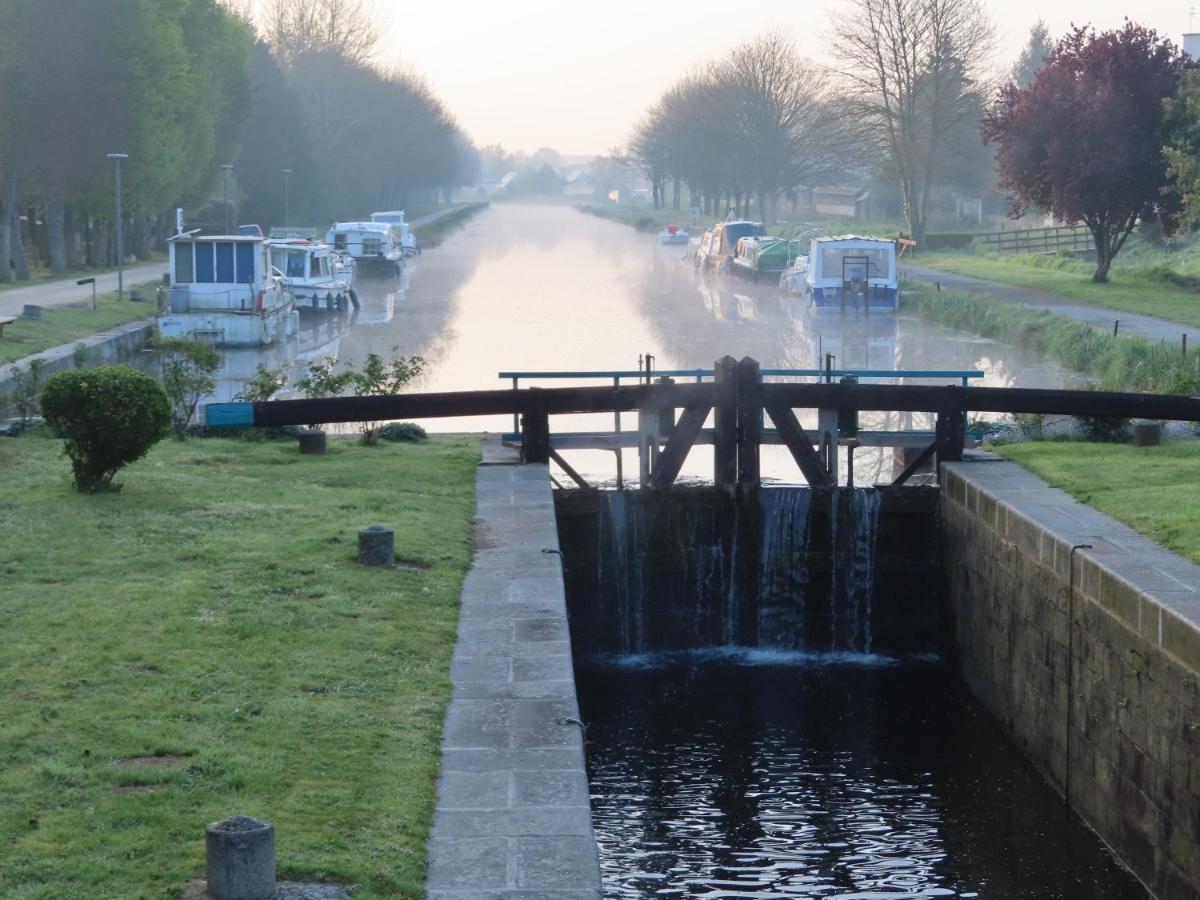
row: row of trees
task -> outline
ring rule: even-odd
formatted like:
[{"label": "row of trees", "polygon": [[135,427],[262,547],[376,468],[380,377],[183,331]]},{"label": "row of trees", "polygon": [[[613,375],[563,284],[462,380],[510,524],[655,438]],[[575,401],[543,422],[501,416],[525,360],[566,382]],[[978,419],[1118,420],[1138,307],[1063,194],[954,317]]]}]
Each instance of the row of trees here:
[{"label": "row of trees", "polygon": [[989,88],[982,75],[992,41],[992,29],[977,0],[849,0],[838,14],[829,40],[842,68],[838,76],[799,56],[789,38],[767,33],[673,84],[634,129],[626,158],[651,182],[655,204],[665,204],[668,184],[677,207],[682,184],[709,214],[730,207],[743,214],[751,197],[769,221],[779,196],[802,185],[813,186],[853,171],[873,168],[898,185],[905,220],[918,241],[924,237],[930,200],[938,180],[977,163],[980,156],[977,127]]},{"label": "row of trees", "polygon": [[430,88],[411,72],[373,67],[380,35],[361,0],[268,0],[259,26],[231,0],[0,0],[0,281],[27,278],[34,258],[54,270],[115,262],[112,152],[129,154],[123,170],[125,248],[142,258],[174,225],[173,207],[183,206],[197,224],[223,225],[224,165],[232,164],[231,193],[240,221],[283,224],[286,176],[290,179],[291,220],[312,224],[404,204],[474,178],[475,151]]}]

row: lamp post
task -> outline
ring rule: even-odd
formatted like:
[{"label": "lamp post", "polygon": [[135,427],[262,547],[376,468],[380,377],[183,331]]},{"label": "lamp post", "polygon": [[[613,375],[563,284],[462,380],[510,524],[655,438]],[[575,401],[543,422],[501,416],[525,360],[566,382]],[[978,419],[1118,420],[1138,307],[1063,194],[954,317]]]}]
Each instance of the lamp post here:
[{"label": "lamp post", "polygon": [[123,300],[123,263],[124,259],[123,246],[123,223],[121,178],[122,160],[127,159],[129,154],[119,153],[110,153],[105,156],[115,161],[115,204],[116,228],[118,287],[118,300]]},{"label": "lamp post", "polygon": [[223,171],[224,175],[223,179],[224,183],[224,234],[231,234],[230,227],[229,190],[229,178],[231,173],[234,168],[232,164],[225,164],[220,167]]},{"label": "lamp post", "polygon": [[292,173],[291,169],[283,168],[281,172],[283,176],[283,191],[285,212],[284,223],[285,228],[290,226],[289,193],[289,178]]}]

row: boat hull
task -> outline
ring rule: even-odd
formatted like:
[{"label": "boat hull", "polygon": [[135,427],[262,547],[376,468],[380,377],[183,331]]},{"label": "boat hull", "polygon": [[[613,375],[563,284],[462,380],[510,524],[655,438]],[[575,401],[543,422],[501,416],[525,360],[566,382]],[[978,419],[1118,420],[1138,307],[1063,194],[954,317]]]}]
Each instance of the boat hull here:
[{"label": "boat hull", "polygon": [[204,342],[219,347],[256,347],[269,346],[293,336],[297,332],[299,316],[289,305],[271,310],[241,312],[237,311],[207,310],[162,315],[157,318],[158,331],[165,338],[179,338]]}]

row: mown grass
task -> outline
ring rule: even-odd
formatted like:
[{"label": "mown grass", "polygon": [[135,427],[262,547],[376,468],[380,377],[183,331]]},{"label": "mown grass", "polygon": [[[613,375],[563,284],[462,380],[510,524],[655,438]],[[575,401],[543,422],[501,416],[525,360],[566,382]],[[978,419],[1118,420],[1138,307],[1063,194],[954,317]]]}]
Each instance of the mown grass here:
[{"label": "mown grass", "polygon": [[1134,390],[1178,394],[1200,393],[1200,352],[1191,349],[1185,357],[1178,346],[1168,346],[1134,336],[1112,334],[1089,325],[1043,310],[989,298],[985,295],[949,290],[935,291],[932,286],[916,280],[905,280],[902,292],[902,309],[950,326],[1026,348],[1053,358],[1073,369],[1093,375],[1103,387],[1115,390]]},{"label": "mown grass", "polygon": [[451,233],[472,217],[487,207],[487,203],[471,203],[450,212],[427,225],[418,226],[412,229],[422,245],[426,247],[436,247]]},{"label": "mown grass", "polygon": [[[281,879],[353,882],[358,897],[420,897],[461,578],[469,563],[477,441],[463,437],[370,448],[334,439],[327,457],[300,457],[293,443],[250,443],[226,438],[164,443],[118,476],[121,492],[84,497],[72,491],[57,440],[30,436],[0,441],[0,615],[4,636],[0,665],[4,694],[0,728],[0,896],[30,898],[169,898],[203,872],[205,824],[241,812],[274,822]],[[354,560],[357,528],[379,523],[395,527],[398,553],[415,564],[405,569],[363,569]]]},{"label": "mown grass", "polygon": [[144,302],[118,301],[116,292],[98,295],[96,311],[92,309],[90,303],[85,307],[44,307],[39,320],[20,317],[5,327],[0,342],[0,365],[11,363],[24,357],[59,345],[66,344],[117,326],[156,315],[154,289],[158,281],[132,287],[143,289],[148,299]]},{"label": "mown grass", "polygon": [[1034,442],[996,447],[995,451],[1020,464],[1053,485],[1125,524],[1171,550],[1200,564],[1200,478],[1195,477],[1200,465],[1200,442],[1188,441],[1147,448],[1109,444]]},{"label": "mown grass", "polygon": [[1086,304],[1163,318],[1183,324],[1200,326],[1200,294],[1188,283],[1188,279],[1163,262],[1124,267],[1114,265],[1108,283],[1100,284],[1091,281],[1094,265],[1081,260],[1058,256],[1000,256],[992,254],[963,252],[959,253],[922,253],[912,260],[914,264],[1060,295]]}]

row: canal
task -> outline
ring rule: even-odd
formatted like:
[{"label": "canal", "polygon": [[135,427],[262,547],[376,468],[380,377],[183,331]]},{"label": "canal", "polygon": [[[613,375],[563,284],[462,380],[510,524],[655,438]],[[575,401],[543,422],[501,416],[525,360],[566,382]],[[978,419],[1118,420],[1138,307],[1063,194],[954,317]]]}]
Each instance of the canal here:
[{"label": "canal", "polygon": [[[418,259],[401,280],[360,280],[356,286],[363,306],[355,317],[305,316],[298,348],[229,352],[218,399],[232,399],[258,364],[291,365],[297,378],[305,362],[325,356],[361,363],[367,353],[418,355],[428,360],[428,371],[413,388],[432,392],[507,387],[496,375],[501,370],[637,370],[639,355],[653,354],[658,369],[709,367],[720,355],[751,356],[770,368],[813,368],[832,352],[838,366],[885,369],[978,369],[986,372],[982,385],[1056,388],[1072,378],[1059,367],[1026,351],[902,315],[844,319],[839,316],[815,317],[773,287],[695,271],[686,248],[658,246],[654,236],[562,206],[494,204]],[[611,452],[577,451],[568,457],[587,475],[609,480],[616,470]],[[442,431],[511,431],[512,418],[427,421],[426,426]],[[795,467],[784,447],[764,447],[764,476],[795,480]],[[566,431],[611,427],[611,416],[556,417],[553,426]],[[866,478],[888,476],[891,460],[876,452],[874,466],[863,452],[857,466]],[[711,452],[699,447],[682,473],[693,478],[711,474]],[[924,427],[927,422],[864,419],[864,427]],[[637,472],[634,451],[626,451],[625,472]],[[623,427],[635,427],[630,415]]]}]

